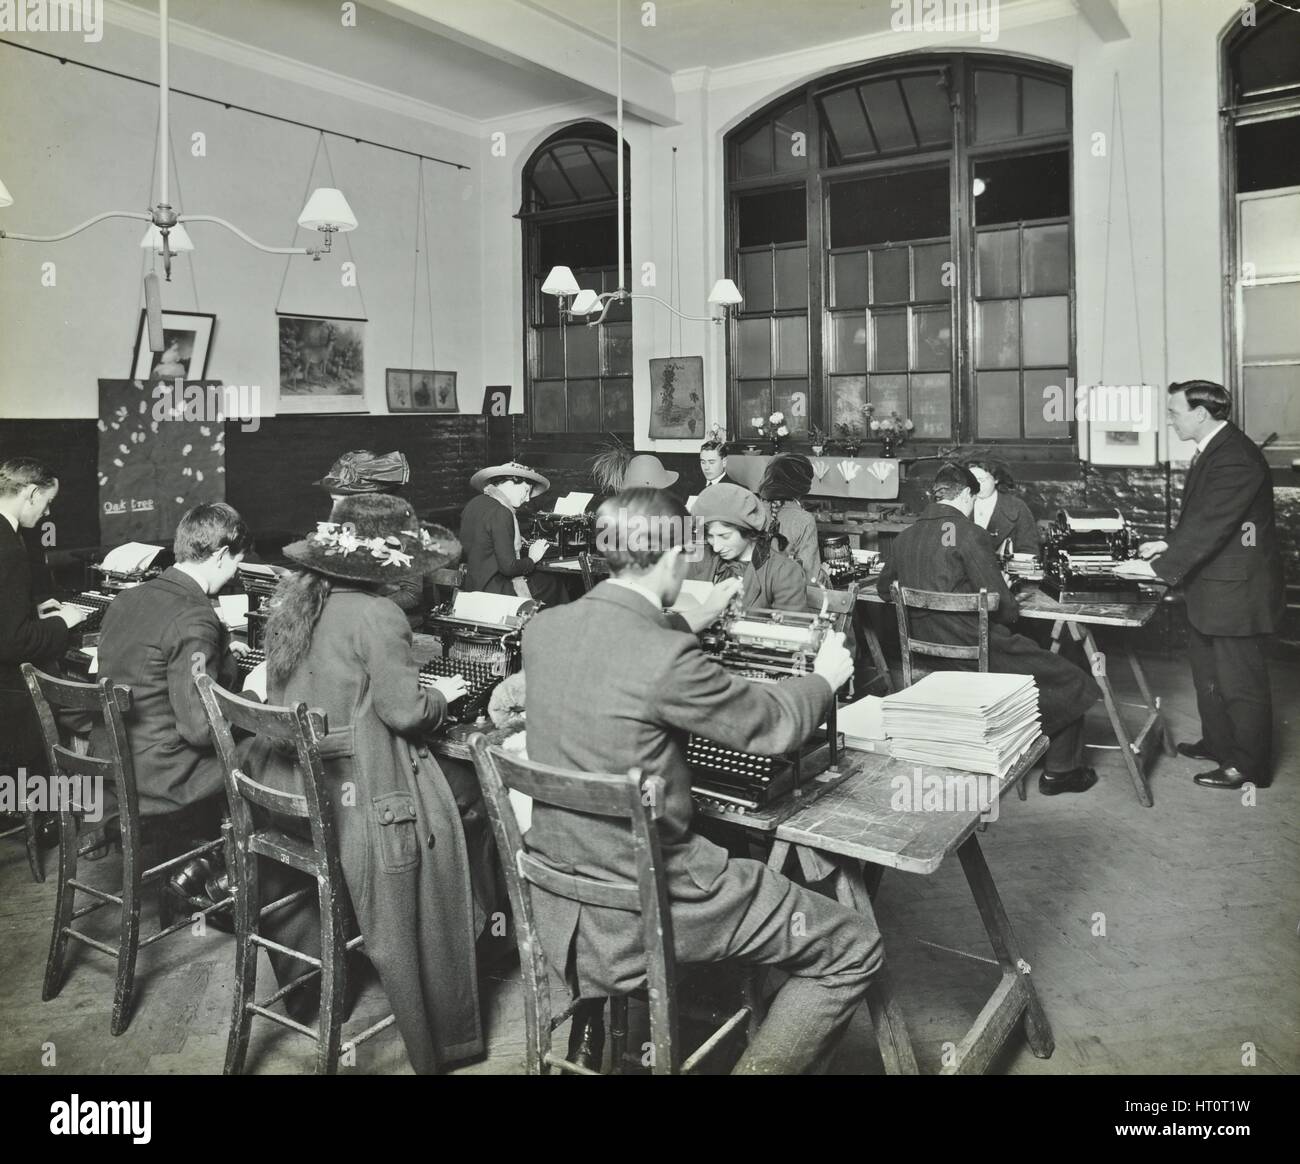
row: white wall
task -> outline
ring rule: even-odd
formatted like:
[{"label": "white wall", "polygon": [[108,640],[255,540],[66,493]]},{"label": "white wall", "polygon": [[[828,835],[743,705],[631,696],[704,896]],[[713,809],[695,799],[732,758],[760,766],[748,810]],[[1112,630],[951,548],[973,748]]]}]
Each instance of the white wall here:
[{"label": "white wall", "polygon": [[[333,137],[326,139],[337,185],[344,191],[360,223],[329,260],[292,259],[280,307],[289,312],[348,315],[366,314],[366,402],[371,412],[385,412],[384,367],[433,367],[458,371],[461,411],[477,412],[481,404],[480,221],[478,143],[474,138],[175,47],[171,63],[172,85],[468,165],[469,173],[425,162],[425,188],[433,266],[433,347],[421,267],[414,358],[411,351],[417,161],[411,157]],[[142,223],[114,219],[57,245],[0,241],[0,417],[74,418],[98,416],[96,379],[128,375],[142,301]],[[145,210],[158,194],[154,152],[158,90],[0,46],[0,172],[15,201],[0,213],[0,226],[36,235],[58,232],[107,209]],[[306,245],[320,236],[296,229],[318,136],[308,130],[174,95],[171,115],[181,198],[171,197],[180,211],[220,215],[268,245]],[[207,373],[228,383],[262,386],[264,413],[273,412],[279,372],[275,310],[286,259],[262,254],[213,224],[190,227],[197,251],[174,265],[173,282],[164,285],[164,309],[212,311],[218,317]],[[11,38],[149,80],[157,78],[157,41],[109,24],[99,45],[83,45],[79,36]],[[361,294],[342,285],[341,262],[355,260]],[[206,133],[207,157],[192,157],[189,143],[194,131]],[[56,263],[56,287],[41,286],[42,263]],[[312,184],[329,186],[323,151]]]}]

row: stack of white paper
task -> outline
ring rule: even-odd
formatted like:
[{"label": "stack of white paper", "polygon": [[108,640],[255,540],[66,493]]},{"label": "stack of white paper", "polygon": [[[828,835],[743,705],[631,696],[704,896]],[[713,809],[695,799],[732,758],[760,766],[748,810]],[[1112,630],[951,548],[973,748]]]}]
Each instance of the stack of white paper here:
[{"label": "stack of white paper", "polygon": [[933,672],[909,688],[883,698],[883,722],[895,758],[1004,777],[1021,754],[1041,732],[1036,686],[1033,677],[1001,673]]},{"label": "stack of white paper", "polygon": [[505,624],[506,619],[517,616],[520,607],[527,599],[512,595],[502,595],[486,592],[461,591],[457,594],[453,608],[453,617],[485,623]]},{"label": "stack of white paper", "polygon": [[114,548],[106,555],[101,564],[104,569],[114,572],[126,574],[135,574],[149,568],[155,557],[161,552],[162,547],[135,542],[131,542]]},{"label": "stack of white paper", "polygon": [[883,714],[883,698],[869,695],[837,708],[837,729],[844,734],[846,747],[869,751],[878,751],[886,736]]}]

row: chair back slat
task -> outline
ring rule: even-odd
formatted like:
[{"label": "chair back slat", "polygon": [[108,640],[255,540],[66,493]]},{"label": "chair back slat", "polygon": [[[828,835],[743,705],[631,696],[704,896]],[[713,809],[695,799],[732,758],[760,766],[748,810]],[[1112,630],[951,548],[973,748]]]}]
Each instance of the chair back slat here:
[{"label": "chair back slat", "polygon": [[584,592],[588,592],[592,589],[595,582],[590,553],[586,551],[580,551],[578,555],[578,562],[583,584]]},{"label": "chair back slat", "polygon": [[[904,687],[908,687],[929,670],[913,669],[912,655],[976,662],[979,672],[989,671],[989,614],[998,608],[999,595],[982,588],[978,593],[961,594],[927,591],[903,586],[895,580],[890,589],[897,617]],[[913,638],[909,630],[908,609],[977,615],[977,643],[970,645],[942,644]]]},{"label": "chair back slat", "polygon": [[[627,796],[627,775],[577,773],[531,761],[512,753],[502,751],[497,758],[497,766],[505,786],[549,806],[592,815],[629,819],[632,815]],[[663,797],[655,797],[655,802],[650,807],[653,819],[658,819],[664,810]]]}]

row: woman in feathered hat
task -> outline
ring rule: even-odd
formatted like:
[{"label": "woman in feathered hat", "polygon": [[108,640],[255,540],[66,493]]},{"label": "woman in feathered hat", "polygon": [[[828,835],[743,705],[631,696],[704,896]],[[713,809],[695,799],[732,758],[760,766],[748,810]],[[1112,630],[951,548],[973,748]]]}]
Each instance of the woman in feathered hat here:
[{"label": "woman in feathered hat", "polygon": [[550,481],[537,471],[515,462],[486,467],[473,475],[470,485],[479,493],[466,504],[461,521],[460,538],[464,548],[467,590],[535,598],[547,604],[564,601],[563,589],[554,576],[534,573],[548,545],[542,540],[533,541],[525,550],[516,515],[518,507],[549,489]]},{"label": "woman in feathered hat", "polygon": [[804,611],[807,607],[806,590],[807,580],[799,563],[785,553],[785,539],[773,527],[768,506],[752,492],[738,485],[723,482],[705,489],[697,499],[692,516],[704,526],[707,547],[702,560],[691,565],[687,573],[690,578],[717,583],[729,577],[739,578],[742,584],[741,603],[745,607]]},{"label": "woman in feathered hat", "polygon": [[811,489],[814,477],[814,470],[808,458],[796,453],[784,453],[773,457],[767,466],[757,491],[759,498],[769,504],[779,533],[787,540],[789,554],[800,564],[808,581],[815,579],[821,566],[816,519],[803,508],[801,502]]},{"label": "woman in feathered hat", "polygon": [[[474,943],[487,917],[475,909],[465,837],[455,794],[422,737],[445,721],[448,702],[438,690],[420,687],[409,627],[398,609],[377,589],[403,577],[435,569],[449,561],[455,547],[438,543],[418,527],[407,501],[375,493],[344,498],[335,509],[335,519],[283,551],[302,568],[279,586],[267,627],[268,700],[276,706],[302,702],[326,712],[329,733],[322,745],[327,788],[333,798],[343,872],[368,959],[377,969],[416,1073],[430,1073],[482,1051]],[[303,907],[280,910],[261,923],[271,939],[313,955],[320,950],[320,920],[313,893]],[[258,780],[285,791],[300,788],[294,757],[259,736],[250,743],[243,763]],[[303,877],[280,865],[264,861],[267,901],[299,887]],[[301,962],[272,952],[272,963],[282,984],[302,974]]]}]

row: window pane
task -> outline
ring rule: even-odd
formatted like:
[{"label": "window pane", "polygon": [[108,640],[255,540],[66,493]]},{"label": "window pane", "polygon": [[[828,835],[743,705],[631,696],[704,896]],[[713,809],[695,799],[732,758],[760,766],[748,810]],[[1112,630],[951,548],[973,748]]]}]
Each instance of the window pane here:
[{"label": "window pane", "polygon": [[768,377],[771,372],[771,322],[767,319],[747,320],[743,319],[738,321],[739,376],[747,378],[754,377]]},{"label": "window pane", "polygon": [[936,310],[915,310],[913,314],[915,335],[913,368],[921,370],[946,370],[951,368],[951,320],[949,311],[947,307]]},{"label": "window pane", "polygon": [[[907,416],[907,385],[908,377],[904,375],[874,375],[869,378],[869,399],[876,407],[876,417],[887,415],[892,411],[896,411],[902,416]],[[868,428],[868,440],[872,438]]]},{"label": "window pane", "polygon": [[560,324],[559,300],[557,296],[541,293],[541,287],[542,279],[536,279],[534,283],[534,304],[540,308],[541,315],[540,322],[544,324],[555,325]]},{"label": "window pane", "polygon": [[754,430],[751,423],[753,418],[766,418],[772,412],[770,385],[768,380],[742,381],[738,382],[739,402],[739,414],[737,418],[735,440],[742,441],[752,437]]},{"label": "window pane", "polygon": [[1267,91],[1288,84],[1300,83],[1300,41],[1296,37],[1294,29],[1281,27],[1290,18],[1279,12],[1273,12],[1274,22],[1260,24],[1256,31],[1244,34],[1242,40],[1233,47],[1229,61],[1241,94],[1261,93],[1267,96]]},{"label": "window pane", "polygon": [[884,250],[871,251],[872,291],[872,303],[903,303],[909,301],[910,295],[908,262],[909,258],[908,248],[901,247]]},{"label": "window pane", "polygon": [[801,187],[738,197],[738,243],[739,247],[765,246],[769,244],[802,241],[806,239],[805,189]]},{"label": "window pane", "polygon": [[765,123],[739,143],[737,150],[737,163],[738,177],[748,177],[766,175],[772,171],[772,144],[771,125]]},{"label": "window pane", "polygon": [[1252,436],[1262,437],[1276,431],[1283,442],[1293,441],[1300,437],[1300,365],[1280,365],[1268,367],[1247,367],[1243,369],[1243,389],[1244,425]]},{"label": "window pane", "polygon": [[555,265],[567,265],[576,273],[616,263],[617,247],[616,214],[608,213],[567,221],[542,223],[538,225],[539,250],[539,269],[546,273]]},{"label": "window pane", "polygon": [[808,426],[808,386],[806,381],[789,380],[773,382],[775,410],[783,412],[792,435],[806,433]]},{"label": "window pane", "polygon": [[950,376],[946,373],[914,374],[911,378],[911,410],[909,414],[915,425],[914,437],[928,439],[950,439],[952,430],[951,411]]},{"label": "window pane", "polygon": [[1300,358],[1300,282],[1243,288],[1244,330],[1243,355],[1244,361],[1287,360]]},{"label": "window pane", "polygon": [[861,409],[866,404],[866,376],[837,376],[830,379],[831,395],[831,426],[838,424],[862,423]]},{"label": "window pane", "polygon": [[1024,371],[1024,399],[1023,404],[1024,432],[1025,438],[1064,438],[1070,435],[1069,418],[1060,418],[1059,402],[1066,397],[1068,370],[1063,368]]},{"label": "window pane", "polygon": [[975,200],[976,225],[989,225],[1068,216],[1070,212],[1070,176],[1068,152],[1051,151],[1045,153],[978,163],[974,166],[974,176],[984,182],[984,190]]},{"label": "window pane", "polygon": [[1018,295],[1020,290],[1019,275],[1019,232],[1015,230],[981,232],[978,236],[978,277],[977,295],[986,298]]},{"label": "window pane", "polygon": [[632,375],[632,329],[630,324],[605,324],[601,329],[605,334],[605,364],[602,370],[602,375]]},{"label": "window pane", "polygon": [[[808,164],[807,117],[806,108],[802,100],[798,104],[778,115],[775,123],[774,152],[775,169],[779,172],[805,170]],[[802,139],[796,139],[795,134],[802,134]]]},{"label": "window pane", "polygon": [[850,88],[820,98],[824,118],[833,137],[837,161],[866,157],[876,153],[876,148],[866,123],[856,89]]},{"label": "window pane", "polygon": [[1289,117],[1237,127],[1235,148],[1238,176],[1238,189],[1241,193],[1300,185],[1300,117]]},{"label": "window pane", "polygon": [[902,240],[947,237],[950,231],[948,172],[946,166],[935,169],[902,172],[873,178],[833,182],[829,184],[830,245],[836,249]]},{"label": "window pane", "polygon": [[541,433],[565,432],[567,428],[564,382],[547,382],[535,381],[532,386],[532,414],[534,431]]},{"label": "window pane", "polygon": [[977,366],[983,368],[1013,368],[1019,366],[1019,302],[1015,300],[997,300],[977,303]]},{"label": "window pane", "polygon": [[1066,103],[1066,91],[1065,86],[1025,76],[1022,80],[1023,94],[1023,134],[1030,134],[1063,131],[1067,128]]},{"label": "window pane", "polygon": [[808,333],[806,316],[790,316],[776,319],[777,337],[777,351],[776,374],[806,374],[808,369],[808,355],[807,351]]},{"label": "window pane", "polygon": [[601,418],[599,392],[599,383],[595,380],[569,380],[568,385],[569,417],[569,430],[575,432],[584,431],[588,432],[599,431],[601,427]]},{"label": "window pane", "polygon": [[532,184],[537,198],[543,206],[561,205],[576,201],[574,193],[561,175],[549,152],[539,159],[532,172]]},{"label": "window pane", "polygon": [[537,329],[540,352],[540,367],[537,374],[543,377],[552,377],[561,378],[565,375],[562,329],[558,327]]},{"label": "window pane", "polygon": [[907,333],[907,316],[904,312],[874,313],[872,317],[873,337],[871,367],[872,371],[906,370],[908,366]]},{"label": "window pane", "polygon": [[774,304],[772,266],[772,251],[765,251],[743,253],[740,258],[741,293],[745,299],[740,309],[749,312],[767,312],[772,310]]},{"label": "window pane", "polygon": [[944,144],[950,141],[952,134],[952,119],[947,93],[940,74],[927,74],[903,78],[901,83],[922,145]]},{"label": "window pane", "polygon": [[1300,273],[1300,192],[1248,199],[1240,204],[1242,262],[1252,264],[1256,278],[1287,274]]},{"label": "window pane", "polygon": [[951,299],[952,287],[944,284],[945,266],[951,260],[950,244],[945,243],[912,247],[914,300],[919,302],[934,301],[946,302]]},{"label": "window pane", "polygon": [[1022,302],[1023,339],[1023,360],[1025,366],[1061,365],[1068,360],[1069,344],[1068,317],[1068,299],[1062,296],[1046,298],[1027,298]]},{"label": "window pane", "polygon": [[866,368],[867,338],[866,317],[862,311],[835,314],[831,317],[832,329],[831,368],[833,372],[864,372]]},{"label": "window pane", "polygon": [[599,375],[598,348],[598,328],[589,326],[584,322],[567,327],[567,376],[572,377],[593,377]]},{"label": "window pane", "polygon": [[1069,227],[1064,224],[1024,228],[1024,279],[1025,293],[1029,295],[1067,292],[1069,288]]},{"label": "window pane", "polygon": [[975,86],[975,114],[976,128],[975,141],[980,142],[1002,141],[1017,136],[1017,77],[1013,74],[979,69],[976,73]]},{"label": "window pane", "polygon": [[861,92],[873,130],[882,151],[912,150],[917,144],[909,123],[899,87],[895,79],[891,78],[862,86]]},{"label": "window pane", "polygon": [[570,184],[576,189],[582,201],[590,201],[614,197],[614,190],[605,181],[600,171],[594,163],[589,149],[579,143],[555,145],[551,152]]},{"label": "window pane", "polygon": [[630,432],[633,428],[633,405],[632,384],[630,379],[617,379],[603,381],[603,413],[604,417],[603,430],[615,432]]},{"label": "window pane", "polygon": [[830,259],[831,265],[831,306],[837,307],[852,306],[865,306],[867,302],[867,252],[853,252],[832,255]]},{"label": "window pane", "polygon": [[1019,375],[1015,372],[985,372],[977,374],[977,406],[976,410],[977,434],[980,439],[1015,438],[1020,437],[1019,418]]},{"label": "window pane", "polygon": [[776,307],[780,309],[806,308],[808,303],[808,286],[809,278],[807,252],[807,247],[780,249],[775,252]]}]

